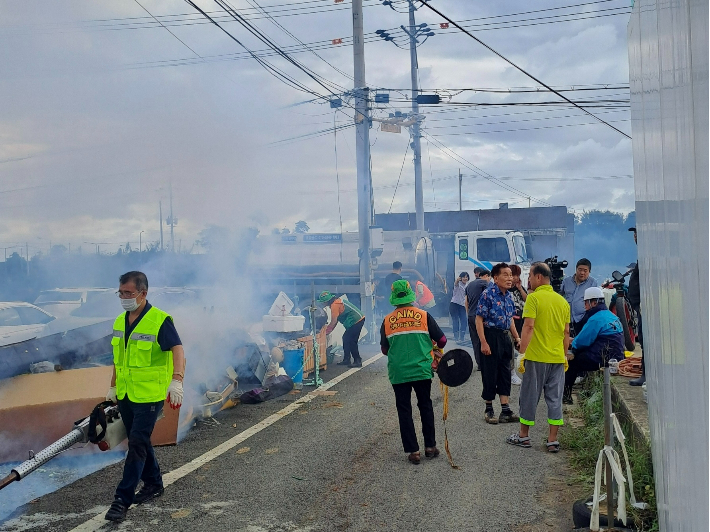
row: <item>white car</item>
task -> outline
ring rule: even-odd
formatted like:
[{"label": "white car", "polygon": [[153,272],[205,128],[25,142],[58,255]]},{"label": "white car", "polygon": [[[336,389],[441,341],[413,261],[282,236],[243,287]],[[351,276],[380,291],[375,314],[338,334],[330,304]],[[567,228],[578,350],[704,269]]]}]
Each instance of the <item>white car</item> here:
[{"label": "white car", "polygon": [[45,310],[56,317],[63,317],[67,316],[74,310],[86,303],[92,301],[104,293],[113,291],[108,288],[60,288],[56,289],[42,291],[34,302],[35,305]]},{"label": "white car", "polygon": [[46,336],[51,333],[48,324],[56,319],[56,317],[36,306],[22,302],[0,302],[0,347],[15,344],[29,340]]}]

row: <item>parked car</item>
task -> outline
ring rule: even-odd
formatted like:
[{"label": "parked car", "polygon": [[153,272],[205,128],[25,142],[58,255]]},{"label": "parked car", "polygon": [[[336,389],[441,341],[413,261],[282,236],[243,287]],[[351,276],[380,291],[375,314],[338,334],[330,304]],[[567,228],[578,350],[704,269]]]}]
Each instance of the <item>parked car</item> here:
[{"label": "parked car", "polygon": [[42,308],[51,314],[57,317],[61,317],[68,316],[70,313],[84,304],[92,301],[102,294],[112,292],[112,289],[106,288],[58,288],[40,292],[33,304]]}]

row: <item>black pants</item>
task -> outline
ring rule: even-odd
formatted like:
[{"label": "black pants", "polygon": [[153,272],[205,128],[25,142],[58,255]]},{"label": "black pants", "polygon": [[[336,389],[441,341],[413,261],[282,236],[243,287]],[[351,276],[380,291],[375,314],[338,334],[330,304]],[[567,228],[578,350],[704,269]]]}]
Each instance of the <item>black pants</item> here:
[{"label": "black pants", "polygon": [[465,306],[452,302],[451,301],[449,309],[450,316],[451,316],[454,340],[458,341],[463,339],[466,331],[467,317]]},{"label": "black pants", "polygon": [[148,486],[162,486],[162,478],[160,470],[150,439],[157,419],[163,408],[164,401],[153,403],[133,403],[127,396],[118,401],[119,410],[128,436],[128,451],[124,466],[123,477],[116,490],[115,497],[121,499],[128,507],[133,503],[136,487],[141,479]]},{"label": "black pants", "polygon": [[483,386],[482,398],[486,401],[490,401],[494,400],[496,395],[509,396],[511,389],[511,365],[513,349],[509,334],[506,330],[486,327],[484,329],[485,337],[491,351],[490,355],[480,355]]},{"label": "black pants", "polygon": [[476,329],[475,318],[469,316],[468,319],[469,332],[472,344],[473,351],[476,364],[479,369],[481,368],[480,340]]},{"label": "black pants", "polygon": [[434,415],[432,401],[430,396],[432,380],[428,379],[392,385],[394,390],[399,421],[400,432],[404,451],[410,453],[420,451],[414,425],[412,414],[411,393],[413,388],[417,398],[417,404],[420,414],[425,445],[427,447],[436,447]]},{"label": "black pants", "polygon": [[355,362],[361,361],[358,346],[358,342],[361,331],[366,319],[362,319],[344,332],[342,339],[344,354],[344,361],[348,363],[351,359],[351,355]]},{"label": "black pants", "polygon": [[577,377],[588,371],[598,371],[601,367],[599,363],[592,360],[587,356],[583,350],[576,351],[574,359],[568,361],[568,369],[565,373],[565,394],[571,393],[572,387]]}]

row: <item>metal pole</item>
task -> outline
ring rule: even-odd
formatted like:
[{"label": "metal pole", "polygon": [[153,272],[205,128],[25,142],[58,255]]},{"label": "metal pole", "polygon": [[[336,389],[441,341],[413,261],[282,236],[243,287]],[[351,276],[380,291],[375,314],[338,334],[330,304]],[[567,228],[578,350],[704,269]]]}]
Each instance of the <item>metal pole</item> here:
[{"label": "metal pole", "polygon": [[27,272],[28,277],[29,275],[30,270],[29,265],[29,257],[28,244],[26,241],[26,258]]},{"label": "metal pole", "polygon": [[173,213],[172,190],[172,185],[170,182],[170,220],[169,225],[170,223],[171,245],[171,252],[175,253],[174,244],[174,222]]},{"label": "metal pole", "polygon": [[461,213],[462,209],[462,176],[460,168],[459,170],[459,210]]},{"label": "metal pole", "polygon": [[159,201],[159,209],[160,229],[160,247],[161,253],[163,250],[163,229],[162,208],[162,201]]},{"label": "metal pole", "polygon": [[143,252],[142,251],[142,233],[145,231],[141,231],[139,234],[139,253]]},{"label": "metal pole", "polygon": [[374,302],[372,287],[370,225],[372,217],[370,167],[370,152],[369,133],[370,123],[368,101],[368,89],[366,85],[365,72],[364,37],[362,0],[353,0],[352,5],[353,29],[354,76],[356,143],[359,250],[361,307],[366,314],[373,316]]},{"label": "metal pole", "polygon": [[[608,365],[604,369],[603,400],[604,416],[604,428],[605,446],[611,447],[613,444],[613,432],[611,415],[612,413],[612,406],[610,380],[610,373]],[[608,529],[613,530],[614,517],[613,474],[611,464],[605,453],[607,507]]]},{"label": "metal pole", "polygon": [[411,75],[412,97],[412,111],[415,121],[412,127],[413,142],[412,143],[414,160],[415,180],[415,196],[416,228],[420,231],[424,231],[424,212],[423,191],[421,157],[421,142],[419,114],[419,106],[417,101],[418,91],[418,79],[417,74],[418,70],[416,30],[414,0],[409,0],[409,26],[410,48]]}]

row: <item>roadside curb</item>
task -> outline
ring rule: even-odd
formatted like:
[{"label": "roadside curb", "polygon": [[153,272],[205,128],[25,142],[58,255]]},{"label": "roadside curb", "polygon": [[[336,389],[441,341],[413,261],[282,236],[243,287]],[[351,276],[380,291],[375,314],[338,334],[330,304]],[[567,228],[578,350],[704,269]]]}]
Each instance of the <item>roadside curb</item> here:
[{"label": "roadside curb", "polygon": [[641,387],[633,387],[628,384],[629,379],[615,375],[611,380],[612,399],[615,407],[623,417],[622,421],[628,421],[632,429],[633,434],[632,445],[634,441],[641,442],[647,446],[650,446],[650,434],[648,412],[648,406],[643,397],[643,392]]}]

